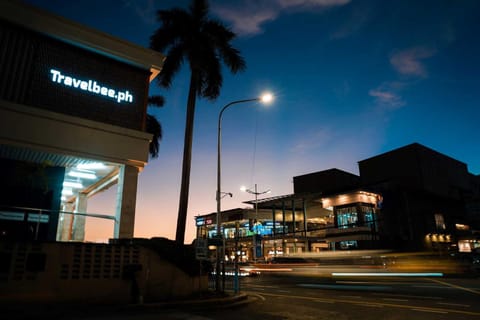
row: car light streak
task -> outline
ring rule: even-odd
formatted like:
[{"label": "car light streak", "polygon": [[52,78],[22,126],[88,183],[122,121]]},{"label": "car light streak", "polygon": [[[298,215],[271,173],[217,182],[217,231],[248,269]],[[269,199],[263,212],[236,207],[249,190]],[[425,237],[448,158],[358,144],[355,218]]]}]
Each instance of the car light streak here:
[{"label": "car light streak", "polygon": [[372,272],[364,273],[355,272],[347,273],[349,272],[345,273],[332,273],[332,276],[338,276],[369,277],[443,277],[443,273],[386,273],[388,272],[380,273],[376,273]]}]

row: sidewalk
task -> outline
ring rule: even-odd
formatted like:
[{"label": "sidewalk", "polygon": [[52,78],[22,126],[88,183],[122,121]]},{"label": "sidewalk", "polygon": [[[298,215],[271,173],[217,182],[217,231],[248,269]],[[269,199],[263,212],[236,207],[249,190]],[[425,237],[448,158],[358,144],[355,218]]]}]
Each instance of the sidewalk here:
[{"label": "sidewalk", "polygon": [[250,302],[247,295],[243,293],[233,294],[225,293],[225,297],[203,297],[191,299],[162,302],[153,302],[140,304],[130,305],[122,307],[128,310],[144,311],[153,310],[180,309],[186,308],[190,310],[194,310],[214,308],[218,309],[223,308],[228,308],[240,306]]},{"label": "sidewalk", "polygon": [[243,293],[237,294],[226,294],[222,297],[209,296],[190,299],[160,302],[153,302],[138,304],[114,305],[66,304],[60,304],[56,305],[48,304],[37,304],[25,305],[19,304],[1,305],[2,309],[2,313],[8,320],[16,320],[37,319],[46,317],[57,320],[67,319],[84,320],[130,320],[153,319],[153,318],[165,320],[193,319],[191,312],[213,309],[231,308],[240,307],[254,300]]}]

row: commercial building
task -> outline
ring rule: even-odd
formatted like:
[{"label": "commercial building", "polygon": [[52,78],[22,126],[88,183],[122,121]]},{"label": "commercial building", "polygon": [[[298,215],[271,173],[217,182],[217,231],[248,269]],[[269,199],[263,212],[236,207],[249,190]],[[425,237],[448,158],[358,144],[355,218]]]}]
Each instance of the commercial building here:
[{"label": "commercial building", "polygon": [[[417,143],[408,145],[358,162],[360,175],[356,175],[335,168],[294,177],[294,194],[247,201],[253,208],[222,211],[220,221],[226,246],[226,258],[233,259],[237,249],[243,262],[255,259],[269,259],[282,255],[329,250],[384,249],[412,251],[421,250],[431,250],[443,252],[469,252],[480,248],[477,230],[479,230],[480,176],[469,173],[466,164]],[[197,237],[211,239],[209,243],[218,244],[216,232],[216,212],[196,217]]]},{"label": "commercial building", "polygon": [[[200,273],[191,247],[178,248],[174,242],[163,238],[145,239],[133,238],[138,175],[148,162],[151,134],[145,132],[145,127],[149,84],[161,70],[165,58],[161,54],[132,44],[16,1],[4,0],[0,2],[0,287],[2,306],[79,303],[83,306],[110,303],[122,304],[180,299],[205,291],[208,287],[208,277]],[[110,243],[91,243],[84,240],[86,216],[95,219],[110,219],[113,239]],[[88,200],[107,188],[116,186],[116,212],[114,216],[93,214],[88,211]],[[174,249],[183,258],[181,262],[171,253]],[[14,317],[27,317],[24,310],[18,315],[13,311]]]},{"label": "commercial building", "polygon": [[[84,241],[86,216],[112,219],[112,238],[133,238],[138,175],[148,162],[151,134],[145,132],[145,125],[149,84],[161,70],[165,58],[159,53],[121,40],[17,1],[0,1],[0,174],[2,181],[0,188],[0,239],[64,241]],[[112,216],[88,214],[88,199],[113,185],[117,185],[116,215]]]}]

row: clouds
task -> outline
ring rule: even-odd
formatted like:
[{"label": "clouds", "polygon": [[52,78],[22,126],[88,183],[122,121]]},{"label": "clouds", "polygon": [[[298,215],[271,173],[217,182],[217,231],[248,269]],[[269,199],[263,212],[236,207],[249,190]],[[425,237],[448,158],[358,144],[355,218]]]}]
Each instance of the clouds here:
[{"label": "clouds", "polygon": [[436,54],[436,50],[434,48],[427,46],[415,46],[405,49],[396,51],[390,56],[389,61],[393,69],[402,77],[400,81],[389,82],[385,82],[376,88],[369,90],[369,95],[374,98],[376,105],[391,110],[399,108],[406,104],[400,94],[403,88],[404,88],[408,85],[407,80],[416,80],[428,78],[428,71],[426,65],[425,66],[426,59],[430,58]]},{"label": "clouds", "polygon": [[420,77],[424,78],[428,76],[428,73],[424,64],[423,60],[431,57],[435,54],[436,50],[425,46],[419,46],[410,48],[394,53],[390,58],[390,62],[391,64],[397,72],[403,75]]},{"label": "clouds", "polygon": [[302,135],[297,137],[294,141],[294,144],[290,150],[290,152],[300,154],[307,154],[311,152],[327,145],[332,139],[333,134],[331,130],[327,128],[317,128],[311,132],[302,132]]},{"label": "clouds", "polygon": [[156,11],[155,4],[154,0],[123,0],[123,5],[127,8],[132,9],[135,13],[141,20],[143,22],[148,25],[154,25],[156,22]]},{"label": "clouds", "polygon": [[395,92],[395,90],[390,87],[388,83],[380,86],[377,88],[369,90],[369,95],[375,98],[376,104],[383,107],[387,107],[389,109],[396,109],[402,107],[405,103],[399,94]]},{"label": "clouds", "polygon": [[[239,36],[250,36],[262,33],[262,25],[270,21],[277,19],[282,13],[296,11],[296,12],[309,11],[313,9],[319,10],[347,4],[352,0],[264,0],[260,1],[246,0],[230,1],[226,2],[222,0],[211,0],[210,3],[212,13],[220,18],[221,20],[231,24],[233,31]],[[123,5],[128,8],[131,8],[140,19],[146,24],[153,25],[156,21],[156,8],[154,0],[123,0]],[[189,1],[181,5],[173,5],[174,1],[172,1],[172,7],[181,7],[187,10],[187,5]]]},{"label": "clouds", "polygon": [[223,20],[232,24],[232,28],[235,33],[240,36],[252,36],[263,32],[262,25],[267,22],[275,20],[284,12],[301,11],[305,11],[315,9],[325,9],[331,7],[344,5],[350,2],[350,0],[266,0],[262,1],[242,1],[234,5],[226,5],[222,2],[212,3],[212,12]]},{"label": "clouds", "polygon": [[240,36],[257,34],[262,32],[261,25],[266,22],[271,21],[276,19],[278,15],[277,11],[272,9],[254,10],[253,6],[247,6],[243,8],[235,9],[228,7],[214,7],[213,12],[222,18],[222,19],[231,23],[233,31]]}]

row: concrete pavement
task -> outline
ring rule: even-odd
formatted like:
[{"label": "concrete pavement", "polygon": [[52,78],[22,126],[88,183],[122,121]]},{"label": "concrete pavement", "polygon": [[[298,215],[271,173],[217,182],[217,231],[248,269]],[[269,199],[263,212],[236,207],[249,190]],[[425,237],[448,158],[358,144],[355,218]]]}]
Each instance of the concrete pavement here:
[{"label": "concrete pavement", "polygon": [[56,305],[48,304],[13,304],[5,305],[1,304],[2,310],[2,314],[5,315],[5,319],[14,320],[40,319],[46,317],[57,320],[67,319],[78,320],[147,320],[151,319],[174,320],[184,319],[201,320],[209,319],[193,314],[197,311],[215,309],[240,307],[254,300],[244,293],[236,294],[226,294],[220,297],[212,296],[182,300],[155,302],[121,305],[77,304],[60,304]]}]

